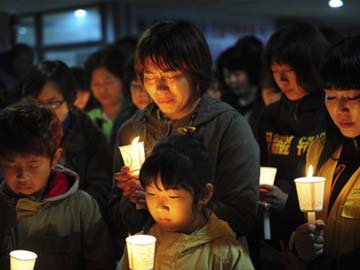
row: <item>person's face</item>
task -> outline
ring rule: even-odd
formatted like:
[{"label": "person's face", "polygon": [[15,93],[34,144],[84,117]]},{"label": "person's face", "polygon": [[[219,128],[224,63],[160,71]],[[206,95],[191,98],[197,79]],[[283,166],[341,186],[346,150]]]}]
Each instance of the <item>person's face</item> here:
[{"label": "person's face", "polygon": [[146,203],[151,215],[162,230],[167,231],[189,233],[196,229],[197,229],[203,218],[200,209],[200,205],[194,205],[193,194],[187,190],[181,189],[165,189],[162,184],[159,177],[155,182],[145,187],[146,197]]},{"label": "person's face", "polygon": [[106,68],[102,67],[96,69],[92,72],[90,84],[94,97],[98,100],[102,107],[112,106],[116,105],[120,105],[121,100],[123,96],[123,85],[122,80],[110,72]]},{"label": "person's face", "polygon": [[46,187],[51,170],[51,166],[55,166],[61,154],[61,150],[59,148],[52,162],[49,157],[45,156],[41,156],[33,154],[23,155],[15,155],[7,157],[4,157],[0,160],[2,171],[3,176],[7,186],[10,190],[17,194],[31,195],[36,193],[42,190]]},{"label": "person's face", "polygon": [[131,97],[134,104],[139,110],[143,109],[151,102],[150,97],[145,88],[142,84],[141,81],[136,79],[136,80],[131,81],[130,89],[131,93]]},{"label": "person's face", "polygon": [[250,81],[248,76],[246,72],[242,70],[235,70],[231,71],[226,68],[224,68],[224,79],[226,84],[229,88],[230,91],[234,94],[240,96],[247,95],[251,85],[250,86]]},{"label": "person's face", "polygon": [[262,97],[265,105],[267,106],[277,101],[281,98],[281,92],[275,90],[277,89],[270,87],[264,87],[262,90]]},{"label": "person's face", "polygon": [[54,84],[50,83],[46,83],[37,97],[38,100],[42,103],[48,106],[52,109],[53,109],[55,113],[61,122],[65,119],[69,111],[69,107],[64,99],[64,97],[60,91]]},{"label": "person's face", "polygon": [[75,99],[74,105],[83,110],[84,110],[90,98],[90,92],[88,91],[79,90],[78,88],[77,92],[76,101]]},{"label": "person's face", "polygon": [[192,81],[189,75],[180,70],[170,70],[162,71],[149,57],[145,62],[143,81],[144,81],[144,85],[151,98],[158,106],[161,111],[170,119],[175,120],[183,118],[192,112],[194,100],[193,85]]},{"label": "person's face", "polygon": [[281,90],[289,100],[294,101],[300,100],[301,99],[308,94],[307,93],[299,84],[298,85],[296,74],[292,67],[286,64],[282,64],[274,63],[271,66],[273,77],[277,84]]},{"label": "person's face", "polygon": [[325,90],[325,101],[326,107],[332,119],[335,124],[340,130],[342,134],[346,137],[353,138],[360,135],[360,90]]}]

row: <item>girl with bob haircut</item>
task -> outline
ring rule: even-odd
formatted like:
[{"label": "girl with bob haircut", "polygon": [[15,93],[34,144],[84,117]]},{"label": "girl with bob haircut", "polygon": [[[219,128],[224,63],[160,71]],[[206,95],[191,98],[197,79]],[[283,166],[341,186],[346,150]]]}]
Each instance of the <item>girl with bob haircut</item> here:
[{"label": "girl with bob haircut", "polygon": [[322,64],[322,77],[325,82],[325,104],[328,112],[327,119],[326,137],[316,140],[310,146],[306,158],[306,164],[316,166],[315,174],[326,178],[323,208],[319,214],[315,224],[305,223],[297,228],[293,236],[293,245],[290,246],[293,252],[300,259],[296,262],[308,269],[352,269],[357,262],[360,250],[360,235],[359,231],[360,221],[360,167],[360,81],[359,77],[360,67],[360,35],[345,38],[331,47]]}]

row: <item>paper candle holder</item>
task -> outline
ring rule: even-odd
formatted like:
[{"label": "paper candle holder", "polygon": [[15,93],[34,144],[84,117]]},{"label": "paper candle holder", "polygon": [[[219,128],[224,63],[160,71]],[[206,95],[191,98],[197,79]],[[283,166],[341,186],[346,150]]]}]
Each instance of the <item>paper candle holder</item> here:
[{"label": "paper candle holder", "polygon": [[129,265],[130,270],[150,270],[154,268],[155,246],[156,238],[150,235],[139,234],[137,235],[130,236],[126,238],[126,243],[128,255]]},{"label": "paper candle holder", "polygon": [[259,181],[260,185],[265,184],[270,185],[274,185],[275,177],[277,172],[277,168],[275,167],[271,167],[261,166],[260,169],[260,176]]},{"label": "paper candle holder", "polygon": [[296,186],[300,209],[303,212],[317,212],[322,210],[323,206],[324,190],[325,182],[325,178],[323,177],[311,176],[313,177],[302,177],[294,179]]},{"label": "paper candle holder", "polygon": [[37,254],[33,252],[26,250],[14,250],[10,252],[10,270],[33,270],[37,258]]},{"label": "paper candle holder", "polygon": [[132,142],[130,145],[119,146],[119,149],[123,159],[125,165],[129,167],[133,175],[138,176],[142,165],[144,163],[145,159],[144,142],[139,142],[139,137],[136,137]]}]

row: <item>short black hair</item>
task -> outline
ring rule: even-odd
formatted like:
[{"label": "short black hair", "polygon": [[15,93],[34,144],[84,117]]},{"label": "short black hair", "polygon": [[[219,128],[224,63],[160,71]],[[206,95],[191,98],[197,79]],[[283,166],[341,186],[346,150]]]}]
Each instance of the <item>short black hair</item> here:
[{"label": "short black hair", "polygon": [[58,89],[63,96],[65,101],[71,108],[76,98],[76,90],[75,81],[72,73],[68,66],[64,62],[57,60],[53,61],[45,60],[34,66],[31,70],[24,83],[22,91],[24,96],[30,96],[36,98],[38,97],[46,83],[53,83]]},{"label": "short black hair", "polygon": [[156,23],[144,32],[141,36],[138,43],[135,55],[135,70],[140,80],[143,81],[143,77],[145,60],[149,58],[158,66],[163,70],[176,69],[186,72],[190,75],[195,85],[196,94],[201,95],[207,91],[211,79],[212,57],[206,39],[200,30],[192,23],[180,20],[162,21]]},{"label": "short black hair", "polygon": [[322,91],[323,86],[319,72],[319,66],[320,62],[330,45],[322,33],[316,27],[311,24],[299,22],[286,25],[281,28],[272,34],[264,49],[264,54],[265,64],[269,67],[274,63],[285,64],[289,65],[295,71],[298,83],[308,92]]},{"label": "short black hair", "polygon": [[194,193],[194,203],[198,202],[207,183],[211,183],[209,155],[204,145],[198,140],[189,136],[172,135],[162,140],[156,145],[151,154],[145,161],[140,171],[140,178],[141,184],[145,187],[151,183],[156,183],[156,179],[160,177],[163,185],[166,189],[173,188],[182,188]]},{"label": "short black hair", "polygon": [[321,75],[323,80],[325,84],[325,88],[330,89],[345,90],[356,89],[360,90],[360,35],[356,35],[349,37],[345,38],[339,42],[332,46],[325,56],[321,64]]},{"label": "short black hair", "polygon": [[2,157],[11,156],[15,154],[25,155],[30,154],[34,154],[42,156],[46,156],[52,159],[56,151],[60,146],[63,134],[62,124],[53,111],[45,106],[42,105],[34,99],[30,98],[25,98],[3,109],[0,113],[0,154]]},{"label": "short black hair", "polygon": [[247,35],[238,39],[234,46],[233,46],[228,49],[229,51],[223,58],[222,68],[226,68],[230,71],[242,70],[246,72],[250,80],[251,84],[256,85],[260,85],[260,78],[261,70],[263,43],[255,36],[251,35]]},{"label": "short black hair", "polygon": [[[360,35],[358,35],[347,37],[332,46],[325,56],[321,64],[321,75],[324,81],[326,89],[347,90],[354,90],[352,89],[360,90],[360,80],[359,76],[360,72]],[[324,146],[317,165],[317,171],[329,158],[334,159],[333,155],[338,147],[340,147],[344,141],[344,137],[339,128],[335,124],[327,111],[326,126],[326,137]]]}]

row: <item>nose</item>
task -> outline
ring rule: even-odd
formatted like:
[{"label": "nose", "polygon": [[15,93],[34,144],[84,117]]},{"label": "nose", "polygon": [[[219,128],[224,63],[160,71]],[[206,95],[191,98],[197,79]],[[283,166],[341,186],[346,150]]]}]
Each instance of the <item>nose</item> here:
[{"label": "nose", "polygon": [[338,99],[336,103],[336,106],[338,111],[347,111],[348,109],[347,102],[346,98],[342,97],[338,98]]},{"label": "nose", "polygon": [[285,72],[280,72],[279,77],[280,81],[288,81],[288,80],[287,76]]},{"label": "nose", "polygon": [[26,183],[28,179],[28,175],[26,171],[20,168],[18,168],[16,172],[16,178],[18,183]]},{"label": "nose", "polygon": [[165,211],[169,209],[168,205],[167,204],[167,199],[165,198],[159,198],[157,201],[156,205],[156,209],[159,211]]},{"label": "nose", "polygon": [[161,77],[158,78],[156,82],[156,89],[160,91],[164,91],[169,89],[165,78],[161,76]]}]

